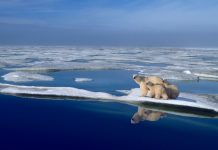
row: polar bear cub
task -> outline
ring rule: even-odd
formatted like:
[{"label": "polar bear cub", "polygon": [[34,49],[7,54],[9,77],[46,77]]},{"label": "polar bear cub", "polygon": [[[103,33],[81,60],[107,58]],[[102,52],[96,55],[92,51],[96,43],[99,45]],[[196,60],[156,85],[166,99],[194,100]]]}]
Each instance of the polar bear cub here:
[{"label": "polar bear cub", "polygon": [[148,95],[146,96],[153,98],[159,99],[161,98],[165,100],[169,99],[168,98],[168,96],[166,90],[166,89],[163,85],[159,84],[153,84],[153,83],[149,81],[149,82],[146,83],[147,87],[149,90]]},{"label": "polar bear cub", "polygon": [[179,95],[180,91],[179,91],[178,87],[170,83],[166,80],[164,80],[164,86],[166,89],[167,94],[169,98],[174,99],[176,99]]}]

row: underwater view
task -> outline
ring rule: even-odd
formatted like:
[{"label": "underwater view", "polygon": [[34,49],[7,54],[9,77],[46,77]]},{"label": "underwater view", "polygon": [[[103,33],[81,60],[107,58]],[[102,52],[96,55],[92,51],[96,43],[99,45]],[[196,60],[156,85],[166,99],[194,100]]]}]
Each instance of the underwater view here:
[{"label": "underwater view", "polygon": [[[56,46],[0,46],[0,53],[0,134],[0,149],[121,149],[218,149],[218,49],[213,48],[175,48],[167,47],[145,48],[141,47],[137,48],[129,47],[90,47]],[[134,75],[149,76],[158,76],[177,86],[180,92],[179,98],[166,100],[144,97],[140,97],[140,87],[134,80]]]}]

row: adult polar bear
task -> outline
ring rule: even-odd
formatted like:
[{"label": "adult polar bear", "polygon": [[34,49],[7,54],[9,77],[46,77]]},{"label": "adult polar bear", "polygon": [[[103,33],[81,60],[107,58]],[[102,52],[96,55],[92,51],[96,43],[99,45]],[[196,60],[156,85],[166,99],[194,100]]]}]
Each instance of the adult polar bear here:
[{"label": "adult polar bear", "polygon": [[[164,80],[159,77],[155,76],[151,76],[147,77],[140,75],[133,75],[133,78],[136,83],[140,86],[141,94],[142,97],[148,96],[150,97],[154,97],[158,99],[161,98],[168,99],[168,98],[172,99],[176,99],[179,95],[180,92],[179,92],[178,88],[174,85],[170,84],[168,81]],[[165,96],[166,94],[167,96],[167,97]],[[159,95],[156,95],[157,94]]]}]

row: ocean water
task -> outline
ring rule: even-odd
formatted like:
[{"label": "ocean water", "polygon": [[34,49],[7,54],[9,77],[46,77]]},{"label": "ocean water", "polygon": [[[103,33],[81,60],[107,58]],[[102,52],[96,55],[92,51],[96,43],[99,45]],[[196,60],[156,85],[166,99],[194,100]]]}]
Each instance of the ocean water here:
[{"label": "ocean water", "polygon": [[[101,102],[93,100],[87,101],[56,99],[58,100],[47,99],[18,97],[10,95],[0,94],[0,149],[101,149],[218,149],[218,119],[193,116],[183,116],[170,113],[158,112],[162,115],[155,121],[143,120],[136,124],[131,124],[131,119],[137,111],[138,106],[121,103],[109,102]],[[4,58],[3,54],[9,56],[7,60],[3,59],[1,61],[2,67],[0,71],[1,76],[17,71],[26,72],[38,65],[40,66],[29,72],[50,76],[55,80],[51,81],[34,80],[30,82],[21,82],[5,81],[4,78],[0,78],[0,83],[20,85],[35,86],[66,87],[72,87],[97,92],[104,92],[119,96],[126,95],[117,90],[128,90],[139,87],[132,79],[132,75],[140,72],[142,68],[137,66],[144,64],[133,63],[136,56],[128,56],[140,53],[144,53],[145,50],[137,49],[133,52],[125,50],[107,52],[106,54],[119,53],[120,59],[109,58],[117,62],[122,60],[129,65],[125,65],[115,64],[108,66],[99,67],[98,63],[102,56],[98,55],[98,58],[81,57],[91,55],[89,51],[82,50],[80,56],[75,56],[77,61],[70,61],[74,66],[58,68],[63,59],[65,66],[69,65],[67,59],[54,54],[52,58],[56,57],[55,65],[47,65],[52,60],[44,56],[43,61],[41,57],[29,58],[31,55],[28,54],[31,48],[17,48],[20,52],[14,56],[15,48],[7,48],[5,53],[2,52],[0,57]],[[185,74],[174,78],[168,78],[172,83],[177,85],[182,92],[199,94],[218,95],[218,82],[213,78],[212,80],[204,79],[196,80],[194,75],[189,76]],[[206,68],[204,74],[211,74],[216,75],[216,61],[212,59],[210,63],[206,56],[201,56],[207,52],[201,51],[202,55],[196,54],[188,58],[197,60],[202,59],[198,65],[185,64],[193,69],[187,68],[183,69],[199,73],[202,68],[198,69],[200,64],[204,64]],[[154,74],[166,75],[160,72],[162,68],[169,71],[182,74],[181,68],[177,70],[179,63],[164,60],[164,62],[147,62],[145,66],[149,67],[147,71],[156,69]],[[76,82],[74,78],[87,78],[93,80],[85,82]],[[91,62],[89,66],[84,65],[78,66],[77,62],[82,63],[86,63]],[[31,49],[42,49],[45,53],[45,48],[36,47]],[[53,52],[50,47],[46,52],[51,54]],[[173,64],[178,66],[172,69],[168,67]],[[133,64],[137,69],[131,69]],[[40,57],[39,53],[33,54]],[[147,112],[152,112],[147,107]],[[70,49],[66,51],[70,54]],[[180,54],[184,57],[184,52]],[[11,54],[7,54],[8,50]],[[170,50],[165,50],[170,53]],[[16,60],[16,63],[11,60]]]}]

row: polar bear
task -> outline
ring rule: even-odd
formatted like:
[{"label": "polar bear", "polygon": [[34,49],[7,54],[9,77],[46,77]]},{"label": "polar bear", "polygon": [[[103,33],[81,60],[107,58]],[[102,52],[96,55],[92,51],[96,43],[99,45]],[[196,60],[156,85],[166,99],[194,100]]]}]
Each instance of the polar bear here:
[{"label": "polar bear", "polygon": [[157,99],[163,98],[161,99],[167,100],[168,98],[167,92],[165,87],[163,86],[165,85],[159,84],[153,84],[153,83],[149,81],[149,82],[146,83],[147,87],[149,90],[149,94],[146,96]]},{"label": "polar bear", "polygon": [[138,111],[135,113],[131,119],[131,123],[134,124],[136,124],[140,122],[141,121],[147,120],[148,121],[157,121],[164,116],[164,113],[156,111],[149,110],[143,107],[138,107]]},{"label": "polar bear", "polygon": [[140,75],[133,75],[133,78],[136,83],[140,86],[141,94],[140,96],[144,97],[147,96],[149,90],[146,84],[148,82],[152,82],[154,84],[164,84],[164,80],[158,77],[154,76],[147,77]]},{"label": "polar bear", "polygon": [[166,89],[167,94],[170,99],[176,99],[179,95],[180,91],[179,91],[178,87],[170,83],[166,80],[164,80],[164,86]]}]

